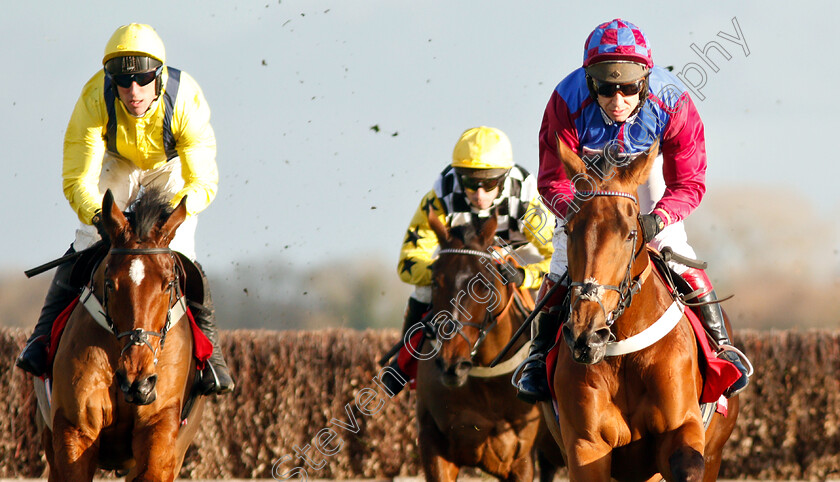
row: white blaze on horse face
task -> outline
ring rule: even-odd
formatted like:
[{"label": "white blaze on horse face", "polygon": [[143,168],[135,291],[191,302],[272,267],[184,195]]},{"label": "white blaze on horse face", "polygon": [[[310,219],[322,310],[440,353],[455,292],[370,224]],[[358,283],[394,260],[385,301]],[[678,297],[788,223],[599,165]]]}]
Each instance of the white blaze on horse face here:
[{"label": "white blaze on horse face", "polygon": [[145,275],[145,268],[143,263],[140,258],[135,258],[131,263],[129,271],[129,278],[133,281],[135,285],[139,286]]}]

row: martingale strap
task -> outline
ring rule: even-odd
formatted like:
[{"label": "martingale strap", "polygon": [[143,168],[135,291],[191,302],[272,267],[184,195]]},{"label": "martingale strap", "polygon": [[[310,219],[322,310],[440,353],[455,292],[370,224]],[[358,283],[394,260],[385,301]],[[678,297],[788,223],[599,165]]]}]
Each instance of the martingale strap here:
[{"label": "martingale strap", "polygon": [[[115,333],[115,329],[106,314],[100,302],[89,288],[90,287],[86,286],[82,289],[80,300],[94,320],[102,327],[110,332]],[[170,307],[169,326],[165,329],[167,331],[176,325],[186,313],[186,305],[184,301],[184,297],[180,296],[173,306]]]},{"label": "martingale strap", "polygon": [[661,339],[671,331],[678,323],[682,319],[684,308],[683,304],[675,300],[657,321],[641,332],[626,339],[620,341],[607,343],[606,350],[606,356],[617,356],[626,354],[641,350],[652,345]]}]

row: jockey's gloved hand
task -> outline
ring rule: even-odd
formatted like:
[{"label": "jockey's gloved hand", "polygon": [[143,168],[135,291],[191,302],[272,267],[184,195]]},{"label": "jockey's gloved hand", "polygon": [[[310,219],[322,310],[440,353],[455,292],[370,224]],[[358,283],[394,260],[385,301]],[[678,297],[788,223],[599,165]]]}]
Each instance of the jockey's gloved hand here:
[{"label": "jockey's gloved hand", "polygon": [[92,219],[91,224],[96,228],[98,233],[103,240],[108,240],[109,236],[105,228],[101,218],[101,210],[97,210]]},{"label": "jockey's gloved hand", "polygon": [[507,262],[502,264],[497,265],[498,270],[506,281],[513,284],[519,288],[524,283],[525,277],[524,269],[515,266],[515,264],[511,262]]},{"label": "jockey's gloved hand", "polygon": [[665,224],[661,217],[654,213],[641,215],[639,216],[642,229],[643,236],[645,243],[649,243],[652,239],[664,229]]}]

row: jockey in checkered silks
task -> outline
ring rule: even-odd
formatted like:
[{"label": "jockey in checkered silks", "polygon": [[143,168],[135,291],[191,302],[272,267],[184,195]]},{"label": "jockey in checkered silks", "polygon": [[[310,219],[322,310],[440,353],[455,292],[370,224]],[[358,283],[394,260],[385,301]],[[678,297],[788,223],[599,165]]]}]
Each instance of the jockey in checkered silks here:
[{"label": "jockey in checkered silks", "polygon": [[[118,206],[125,210],[149,187],[164,191],[175,208],[186,195],[188,216],[178,230],[169,247],[191,260],[199,273],[192,282],[203,284],[203,300],[188,300],[197,324],[213,344],[213,353],[202,373],[199,390],[204,394],[232,391],[234,384],[219,347],[213,307],[206,276],[196,261],[194,237],[198,214],[209,206],[216,196],[218,178],[215,135],[210,124],[210,110],[199,86],[190,75],[165,64],[165,49],[161,39],[151,26],[140,24],[130,24],[118,28],[106,44],[102,69],[86,83],[73,111],[64,139],[63,184],[64,194],[81,222],[68,254],[89,248],[100,240],[102,231],[100,215],[103,192],[110,189]],[[39,377],[47,371],[47,346],[53,321],[79,293],[81,286],[73,286],[71,275],[73,264],[68,262],[58,267],[33,333],[16,362],[17,367]]]},{"label": "jockey in checkered silks", "polygon": [[[575,198],[575,185],[568,178],[558,154],[558,142],[564,143],[587,162],[593,177],[610,178],[611,165],[597,160],[606,158],[616,166],[623,165],[648,149],[659,139],[661,156],[656,159],[647,182],[639,188],[640,218],[645,241],[657,251],[669,246],[677,255],[695,259],[695,252],[688,243],[683,221],[699,204],[705,191],[706,152],[703,124],[686,88],[674,75],[653,63],[650,46],[642,31],[629,22],[616,19],[598,26],[587,38],[582,66],[572,72],[555,87],[546,106],[539,136],[540,169],[538,185],[545,204],[558,218],[553,240],[554,250],[549,276],[542,286],[541,294],[560,280],[567,268],[566,236],[563,230],[566,218],[575,212],[574,202],[586,202]],[[567,287],[559,286],[534,320],[533,347],[543,350],[542,355],[529,361],[518,384],[520,398],[527,401],[547,400],[550,395],[544,363],[544,353],[552,344],[560,324]],[[671,261],[669,266],[690,285],[694,295],[689,301],[703,304],[699,311],[705,328],[720,346],[731,345],[713,286],[705,272]],[[724,394],[730,396],[743,390],[748,384],[747,370],[736,352],[724,349],[718,355],[733,363],[742,375]],[[580,185],[579,190],[593,189]]]},{"label": "jockey in checkered silks", "polygon": [[[435,181],[432,189],[422,199],[410,223],[404,239],[398,264],[398,274],[404,282],[414,285],[415,289],[408,301],[402,330],[403,336],[431,307],[431,265],[439,248],[438,239],[429,224],[430,211],[448,228],[469,224],[475,217],[484,218],[496,214],[498,222],[496,234],[503,248],[512,247],[515,261],[497,265],[505,279],[524,289],[538,289],[548,269],[553,249],[550,239],[554,224],[553,216],[540,204],[535,178],[521,166],[514,164],[511,145],[507,136],[498,129],[482,126],[466,130],[456,143],[451,164],[444,169]],[[387,377],[383,381],[393,393],[398,393],[405,385],[396,377]],[[405,380],[409,380],[396,358],[388,365]]]}]

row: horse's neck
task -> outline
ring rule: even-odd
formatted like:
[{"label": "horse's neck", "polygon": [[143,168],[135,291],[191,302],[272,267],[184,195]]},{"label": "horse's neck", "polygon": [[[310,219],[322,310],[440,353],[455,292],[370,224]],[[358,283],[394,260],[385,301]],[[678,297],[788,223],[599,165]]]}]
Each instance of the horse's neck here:
[{"label": "horse's neck", "polygon": [[[659,319],[671,304],[673,300],[667,287],[663,280],[656,274],[655,269],[651,269],[645,278],[638,293],[634,295],[631,303],[615,324],[616,337],[620,340],[638,333],[649,327]],[[649,265],[651,261],[645,256]]]},{"label": "horse's neck", "polygon": [[[488,365],[499,353],[504,346],[509,342],[510,338],[521,325],[524,319],[516,305],[516,289],[512,287],[507,287],[503,290],[497,290],[500,295],[500,300],[498,305],[491,315],[493,326],[488,331],[484,340],[476,353],[475,360],[482,365]],[[513,346],[509,353],[514,354],[524,341]],[[490,328],[489,322],[485,328]]]}]

